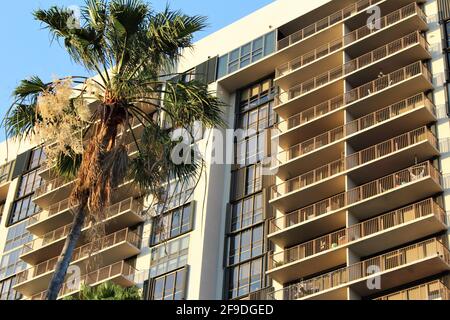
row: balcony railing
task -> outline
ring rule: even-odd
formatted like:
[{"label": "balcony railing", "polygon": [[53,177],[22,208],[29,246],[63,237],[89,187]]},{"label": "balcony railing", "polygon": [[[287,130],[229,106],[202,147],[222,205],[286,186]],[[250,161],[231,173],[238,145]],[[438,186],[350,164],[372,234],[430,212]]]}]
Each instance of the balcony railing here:
[{"label": "balcony railing", "polygon": [[[105,249],[113,246],[122,242],[128,242],[138,248],[141,239],[139,235],[127,229],[121,230],[106,236],[94,242],[89,243],[75,249],[73,253],[71,261],[73,262],[78,261]],[[54,270],[59,257],[55,257],[23,271],[17,274],[16,285],[32,279],[46,273]]]},{"label": "balcony railing", "polygon": [[[373,277],[378,274],[428,258],[435,256],[439,256],[445,263],[450,264],[450,252],[442,242],[436,238],[434,238],[413,245],[378,256],[322,275],[317,277],[294,284],[268,294],[269,299],[278,300],[293,300],[302,298],[344,285],[361,280],[368,277]],[[378,272],[373,274],[374,267],[377,267]]]},{"label": "balcony railing", "polygon": [[278,51],[285,48],[306,38],[311,36],[316,33],[340,22],[347,18],[365,10],[369,7],[382,1],[383,0],[361,0],[356,3],[350,5],[320,20],[290,35],[283,39],[279,40],[277,45]]},{"label": "balcony railing", "polygon": [[359,57],[324,73],[302,83],[294,86],[283,92],[281,92],[275,100],[277,105],[296,98],[306,93],[328,84],[343,77],[366,67],[387,57],[417,44],[421,45],[424,49],[428,50],[428,44],[424,37],[417,31],[402,38],[385,45]]},{"label": "balcony railing", "polygon": [[[312,121],[328,114],[335,110],[350,104],[345,100],[345,95],[341,95],[294,115],[285,120],[278,123],[275,127],[280,133],[284,133],[292,129]],[[413,109],[418,104],[424,104],[426,99],[427,105],[432,105],[431,100],[430,102],[423,93],[419,94],[404,100],[377,112],[385,112],[391,109],[395,113],[396,109],[402,110],[406,108]],[[355,102],[356,101],[352,98],[350,103]],[[436,113],[435,108],[433,110],[434,114]],[[353,97],[353,94],[348,95]]]},{"label": "balcony railing", "polygon": [[331,177],[336,175],[345,171],[345,160],[338,160],[333,162],[319,168],[311,171],[272,187],[271,190],[271,200],[275,199],[290,193],[304,188],[310,185],[314,184]]},{"label": "balcony railing", "polygon": [[55,215],[69,209],[73,210],[77,208],[77,203],[71,205],[69,199],[65,199],[55,204],[51,205],[48,209],[37,214],[29,218],[29,225],[37,223],[45,219]]},{"label": "balcony railing", "polygon": [[435,114],[435,107],[428,98],[427,98],[422,94],[420,94],[415,96],[394,104],[390,106],[367,115],[350,122],[340,127],[331,130],[325,133],[293,146],[289,147],[289,149],[282,151],[277,155],[278,165],[282,165],[289,161],[315,151],[320,148],[342,139],[347,136],[354,134],[358,132],[375,126],[381,123],[386,122],[395,117],[401,114],[420,107],[424,106],[434,114]]},{"label": "balcony railing", "polygon": [[380,29],[378,28],[374,28],[368,24],[348,34],[344,38],[344,45],[346,46],[356,41],[369,35],[374,32],[382,29],[388,26],[396,23],[411,16],[416,14],[427,24],[427,17],[423,10],[414,2],[387,15],[376,21],[375,25],[379,24]]},{"label": "balcony railing", "polygon": [[336,52],[342,48],[343,48],[344,43],[343,38],[328,43],[315,49],[280,66],[276,68],[276,78],[282,77],[305,66],[310,64],[319,59],[332,53]]},{"label": "balcony railing", "polygon": [[[422,74],[429,80],[431,81],[431,73],[421,61],[419,61],[388,74],[361,86],[351,90],[341,96],[332,99],[334,105],[341,103],[341,106],[349,104],[362,99],[401,82],[416,76]],[[338,72],[335,77],[331,72],[328,77],[326,75],[324,82],[315,78],[313,79],[312,86],[305,86],[302,84],[300,89],[281,93],[275,98],[275,106],[279,106],[286,103],[315,88],[329,82],[328,79],[332,78],[337,79],[341,77]]]},{"label": "balcony railing", "polygon": [[391,191],[404,185],[410,183],[429,177],[434,180],[437,184],[442,185],[442,177],[439,171],[429,162],[424,162],[368,183],[332,197],[318,202],[280,217],[271,221],[271,225],[272,232],[284,229],[294,224],[299,224],[304,222],[334,211],[340,210],[348,206],[354,205],[372,197],[378,196]]},{"label": "balcony railing", "polygon": [[34,198],[36,198],[53,191],[63,186],[68,185],[74,182],[76,180],[72,180],[68,181],[65,179],[59,177],[45,183],[37,189],[36,190],[34,194]]},{"label": "balcony railing", "polygon": [[[113,277],[122,276],[130,281],[134,281],[135,275],[137,274],[137,270],[128,264],[123,261],[101,268],[96,271],[81,276],[79,283],[76,285],[73,281],[64,283],[59,293],[58,297],[60,297],[74,293],[80,290],[82,285],[94,286]],[[32,296],[30,300],[44,300],[46,295],[47,290],[40,293]]]},{"label": "balcony railing", "polygon": [[423,284],[407,289],[394,293],[380,297],[374,300],[450,300],[450,290],[446,284],[444,279],[440,280],[437,280]]},{"label": "balcony railing", "polygon": [[410,132],[398,136],[373,146],[360,151],[348,156],[344,159],[338,160],[317,169],[311,171],[272,187],[271,192],[271,200],[275,199],[295,191],[298,191],[312,184],[314,184],[338,174],[369,162],[386,156],[420,142],[427,140],[438,150],[437,139],[433,133],[425,127],[421,127]]},{"label": "balcony railing", "polygon": [[349,45],[373,33],[378,32],[401,20],[413,15],[417,13],[426,20],[425,15],[421,9],[414,3],[413,3],[395,11],[379,19],[374,23],[381,28],[369,28],[365,26],[353,31],[341,38],[330,42],[315,49],[276,68],[276,78],[284,76],[300,68],[310,64],[319,59],[330,54],[338,51],[344,47]]},{"label": "balcony railing", "polygon": [[[269,270],[280,267],[284,265],[307,258],[325,251],[338,248],[379,232],[394,228],[429,215],[434,214],[436,218],[446,225],[446,215],[444,210],[432,199],[427,200],[411,205],[366,221],[316,239],[307,242],[274,254],[270,255],[269,260]],[[296,221],[292,221],[290,225],[295,225]]]},{"label": "balcony railing", "polygon": [[[22,254],[35,250],[61,239],[67,236],[71,230],[72,224],[69,224],[54,230],[46,234],[39,238],[37,238],[28,243],[23,245]],[[140,213],[143,207],[142,203],[132,198],[128,198],[111,206],[105,210],[105,219],[107,219],[117,215],[123,212],[130,210],[136,213]],[[89,227],[91,222],[85,221],[82,229]]]}]

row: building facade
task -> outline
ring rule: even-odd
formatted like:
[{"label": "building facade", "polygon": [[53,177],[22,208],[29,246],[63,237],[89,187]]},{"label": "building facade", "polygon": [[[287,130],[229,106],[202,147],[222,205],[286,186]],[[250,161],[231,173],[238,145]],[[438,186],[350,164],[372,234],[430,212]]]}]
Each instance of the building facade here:
[{"label": "building facade", "polygon": [[[172,181],[166,186],[167,202],[158,204],[143,198],[132,181],[125,182],[114,194],[113,205],[108,209],[105,236],[93,244],[83,235],[71,263],[83,283],[94,285],[110,280],[124,286],[139,285],[145,299],[268,299],[285,300],[326,299],[355,300],[361,299],[408,300],[450,299],[449,211],[450,207],[450,89],[450,2],[443,0],[326,0],[308,1],[278,0],[197,42],[193,50],[185,53],[177,68],[188,77],[203,81],[225,102],[224,115],[228,128],[196,131],[193,143],[204,154],[206,165],[199,176],[187,182]],[[0,229],[0,299],[42,299],[71,223],[71,209],[67,199],[74,181],[61,181],[45,163],[45,156],[40,146],[9,141],[0,148],[4,162],[0,169],[1,224]],[[232,134],[232,161],[217,161],[217,150],[213,150],[219,133],[228,137],[226,129],[235,129],[243,134]],[[69,276],[60,294],[61,299],[79,292]],[[142,128],[138,122],[132,129],[138,134]],[[88,235],[91,226],[86,224],[82,234]]]}]

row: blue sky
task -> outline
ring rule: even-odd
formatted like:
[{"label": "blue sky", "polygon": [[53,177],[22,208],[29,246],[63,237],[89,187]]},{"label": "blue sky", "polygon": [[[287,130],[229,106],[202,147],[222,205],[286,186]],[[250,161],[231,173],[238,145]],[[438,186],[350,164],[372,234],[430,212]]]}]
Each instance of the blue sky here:
[{"label": "blue sky", "polygon": [[[19,81],[32,75],[38,75],[46,81],[51,80],[53,76],[80,75],[85,74],[83,70],[72,62],[62,47],[56,42],[50,44],[50,36],[32,16],[32,11],[38,8],[47,8],[53,5],[73,6],[72,5],[83,5],[84,0],[13,0],[11,1],[3,1],[0,13],[0,37],[3,43],[0,53],[0,114],[2,118],[12,101],[11,96],[12,91]],[[200,14],[208,17],[209,27],[195,36],[197,40],[227,25],[272,2],[274,0],[169,0],[169,4],[174,9],[179,9],[188,14]],[[163,9],[168,1],[165,0],[148,0],[157,9]],[[4,140],[4,130],[0,129],[0,141]]]}]

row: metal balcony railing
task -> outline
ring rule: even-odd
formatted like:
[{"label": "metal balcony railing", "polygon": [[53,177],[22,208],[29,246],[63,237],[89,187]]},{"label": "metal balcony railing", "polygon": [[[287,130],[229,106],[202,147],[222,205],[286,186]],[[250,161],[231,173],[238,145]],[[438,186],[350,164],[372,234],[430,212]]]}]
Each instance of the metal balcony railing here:
[{"label": "metal balcony railing", "polygon": [[313,35],[316,33],[340,22],[347,18],[365,10],[369,7],[378,3],[383,0],[361,0],[344,8],[302,29],[290,35],[285,38],[278,41],[277,45],[278,51],[285,48],[304,39]]},{"label": "metal balcony railing", "polygon": [[424,106],[430,110],[435,115],[435,106],[422,94],[420,94],[395,104],[362,117],[348,123],[342,126],[290,147],[286,150],[279,152],[277,156],[278,165],[282,165],[292,160],[300,157],[306,154],[311,153],[320,148],[335,142],[358,132],[388,121],[393,118],[401,114],[420,107]]},{"label": "metal balcony railing", "polygon": [[439,171],[429,162],[424,162],[365,184],[350,190],[318,202],[290,213],[282,216],[271,221],[271,231],[274,232],[278,230],[282,230],[294,224],[299,224],[318,217],[322,215],[336,211],[373,197],[378,196],[396,189],[406,184],[413,183],[428,177],[432,179],[438,184],[442,186],[442,177]]},{"label": "metal balcony railing", "polygon": [[364,26],[351,32],[339,39],[330,42],[285,63],[276,68],[276,78],[284,76],[321,58],[338,51],[344,47],[350,45],[355,42],[374,33],[378,32],[392,25],[392,24],[409,17],[417,13],[426,21],[425,15],[419,7],[413,3],[395,11],[375,21],[375,25],[377,25],[381,28],[370,28]]},{"label": "metal balcony railing", "polygon": [[378,144],[355,153],[343,159],[338,160],[289,180],[275,186],[271,187],[271,200],[278,198],[295,191],[298,191],[312,184],[314,184],[338,174],[369,162],[386,156],[406,148],[410,146],[426,140],[438,150],[437,137],[426,127],[421,127]]},{"label": "metal balcony railing", "polygon": [[445,279],[440,279],[423,284],[410,288],[394,293],[383,296],[374,300],[450,300],[450,289],[445,283]]},{"label": "metal balcony railing", "polygon": [[[310,122],[328,114],[335,110],[345,106],[348,104],[345,100],[345,95],[341,95],[294,115],[285,120],[281,121],[273,127],[278,130],[280,134]],[[404,109],[414,109],[416,105],[427,103],[425,104],[432,106],[432,104],[424,94],[421,93],[396,103],[372,114],[373,115],[377,113],[385,112],[392,110],[391,114],[395,114],[395,110],[400,110],[403,112]],[[433,105],[433,113],[436,114],[435,108]],[[352,98],[351,103],[356,102]],[[353,94],[348,95],[353,97]],[[398,111],[396,115],[399,115]]]},{"label": "metal balcony railing", "polygon": [[[122,242],[127,242],[138,248],[141,239],[139,235],[131,231],[127,228],[108,235],[94,242],[89,243],[75,249],[71,261],[74,262],[83,259]],[[59,257],[55,257],[35,266],[25,270],[17,274],[16,285],[17,285],[54,270]]]},{"label": "metal balcony railing", "polygon": [[[34,239],[30,242],[23,245],[22,254],[35,250],[61,239],[67,236],[71,230],[72,224],[69,224],[54,230],[46,234],[39,238]],[[142,203],[137,200],[132,198],[128,198],[111,206],[105,210],[105,219],[107,219],[120,214],[129,210],[130,210],[138,214],[142,211],[143,207]],[[86,221],[83,226],[83,229],[90,227],[90,222]]]},{"label": "metal balcony railing", "polygon": [[77,208],[78,204],[75,204],[77,203],[71,205],[69,199],[66,199],[52,205],[46,210],[39,213],[29,218],[29,222],[28,225],[31,225],[42,221],[45,219],[50,217],[67,210],[69,209],[73,210]]},{"label": "metal balcony railing", "polygon": [[75,182],[76,180],[77,179],[68,181],[65,179],[58,177],[45,183],[37,189],[36,190],[34,194],[33,198],[36,198],[53,191],[63,186],[68,185]]},{"label": "metal balcony railing", "polygon": [[[338,231],[276,253],[270,255],[268,266],[269,270],[316,255],[329,250],[338,248],[350,243],[361,240],[373,234],[404,225],[413,221],[432,214],[440,221],[445,224],[447,223],[445,211],[432,199],[428,199],[423,201],[394,211]],[[291,221],[291,225],[295,225],[295,221]]]},{"label": "metal balcony railing", "polygon": [[[80,290],[82,285],[94,286],[100,283],[108,280],[115,277],[121,276],[133,282],[136,274],[137,274],[137,270],[128,264],[123,261],[116,263],[99,269],[93,272],[81,276],[80,281],[76,283],[72,282],[65,282],[62,287],[59,293],[58,297],[66,296],[67,295],[72,294]],[[46,290],[40,293],[32,296],[30,300],[44,300],[46,295]]]},{"label": "metal balcony railing", "polygon": [[[437,238],[433,238],[416,244],[375,257],[322,275],[317,277],[294,284],[268,294],[268,299],[279,300],[293,300],[302,298],[354,282],[403,266],[420,261],[420,260],[436,256],[443,260],[445,263],[450,264],[450,253],[446,246]],[[373,273],[374,266],[380,271]]]},{"label": "metal balcony railing", "polygon": [[283,92],[279,93],[275,100],[277,105],[278,105],[296,98],[311,91],[324,86],[336,80],[343,78],[352,73],[362,69],[374,63],[397,53],[407,48],[417,44],[421,45],[424,49],[428,50],[428,44],[424,36],[418,32],[414,32],[397,40],[385,45],[359,57],[302,83],[294,86]]}]

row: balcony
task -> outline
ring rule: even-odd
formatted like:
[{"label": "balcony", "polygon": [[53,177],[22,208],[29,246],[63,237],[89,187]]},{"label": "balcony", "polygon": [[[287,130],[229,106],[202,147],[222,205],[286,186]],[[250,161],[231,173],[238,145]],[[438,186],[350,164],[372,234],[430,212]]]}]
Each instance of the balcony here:
[{"label": "balcony", "polygon": [[[353,87],[364,83],[378,76],[381,68],[387,73],[395,70],[396,67],[407,65],[416,61],[430,59],[431,55],[428,51],[428,43],[420,33],[416,31],[392,42],[384,45],[357,58],[342,64],[342,55],[340,61],[334,65],[335,67],[315,77],[298,84],[301,80],[306,78],[303,71],[294,72],[276,82],[282,89],[289,88],[281,92],[276,99],[276,105],[283,104],[283,101],[288,101],[294,98],[301,105],[304,99],[308,104],[315,103],[325,100],[325,97],[338,95],[344,90],[338,81],[346,79]],[[311,75],[317,74],[317,70],[312,70]],[[311,96],[306,97],[307,94],[315,94]]]},{"label": "balcony", "polygon": [[411,300],[450,300],[450,291],[449,287],[445,283],[445,279],[440,280],[436,280],[407,289],[397,292],[380,297],[374,300],[384,301],[393,300],[404,300],[402,301]]},{"label": "balcony", "polygon": [[[72,282],[65,282],[62,287],[59,294],[58,299],[61,299],[65,297],[70,296],[79,292],[83,284],[93,287],[105,282],[110,281],[123,287],[130,287],[136,285],[135,278],[137,273],[136,269],[123,261],[121,261],[105,267],[101,268],[96,271],[81,276],[79,283],[75,284]],[[46,295],[46,291],[31,296],[31,300],[44,300]]]},{"label": "balcony", "polygon": [[[96,266],[101,267],[120,261],[139,254],[140,237],[135,233],[128,230],[130,229],[124,229],[110,234],[98,240],[94,243],[89,243],[75,249],[72,258],[71,265],[76,265],[80,267],[82,271],[86,271],[91,257],[97,261]],[[20,292],[26,296],[31,296],[37,293],[41,292],[47,288],[53,274],[58,258],[58,256],[41,263],[33,267],[23,271],[17,275],[17,281],[14,289]]]},{"label": "balcony", "polygon": [[[351,147],[357,150],[363,149],[384,140],[421,126],[424,126],[436,121],[436,110],[433,104],[422,94],[420,94],[402,101],[390,106],[357,119],[337,128],[295,145],[290,144],[287,150],[282,151],[277,155],[278,165],[272,169],[277,170],[277,174],[281,179],[286,180],[290,177],[297,176],[302,173],[307,172],[341,157],[344,152],[344,147],[341,142],[347,141]],[[279,141],[281,146],[296,138],[292,133]]]},{"label": "balcony", "polygon": [[438,144],[436,137],[427,127],[421,127],[352,154],[343,159],[338,160],[272,187],[270,199],[271,205],[284,212],[316,202],[325,197],[329,197],[345,189],[345,174],[347,174],[354,183],[361,184],[374,179],[380,175],[406,167],[411,163],[410,159],[415,159],[419,162],[424,161],[439,155]]},{"label": "balcony", "polygon": [[[30,264],[35,265],[43,261],[48,260],[60,254],[64,244],[66,237],[70,231],[71,225],[70,223],[52,231],[24,245],[22,254],[20,258]],[[114,232],[123,228],[130,227],[144,221],[143,217],[141,216],[142,204],[133,198],[129,198],[111,206],[105,211],[105,231],[109,233]],[[91,224],[86,222],[82,230],[81,244],[83,242],[84,236],[90,228]],[[69,220],[72,215],[69,211],[65,211],[63,214],[67,215]],[[39,228],[36,224],[34,228]]]},{"label": "balcony", "polygon": [[47,233],[66,225],[72,222],[73,218],[73,212],[77,209],[78,205],[70,205],[70,199],[66,199],[52,205],[45,210],[31,217],[27,226],[27,230],[36,236],[41,237]]},{"label": "balcony", "polygon": [[[341,125],[344,117],[342,112],[348,105],[345,99],[345,95],[341,95],[311,108],[296,114],[278,123],[275,127],[279,133],[273,137],[278,139],[281,146],[285,148],[295,143],[296,139],[300,136],[308,138],[320,133],[318,128],[335,127]],[[419,109],[420,106],[427,106],[432,112],[435,120],[436,119],[435,108],[429,99],[422,93],[420,93],[398,102],[383,109],[376,111],[371,114],[375,121],[380,118],[393,117],[403,112],[414,109]]]},{"label": "balcony", "polygon": [[[408,4],[413,5],[410,0],[397,0],[393,2],[380,0],[362,0],[345,7],[318,21],[295,32],[291,32],[295,26],[287,27],[289,35],[278,41],[277,47],[279,52],[281,51],[286,55],[291,55],[300,48],[317,47],[317,43],[326,42],[326,37],[340,27],[344,22],[351,27],[355,27],[366,23],[367,19],[367,10],[376,5],[381,8],[383,12],[390,12]],[[395,21],[392,17],[391,21]]]},{"label": "balcony", "polygon": [[[319,300],[343,300],[347,299],[347,288],[351,288],[356,293],[362,297],[399,286],[413,281],[419,279],[424,278],[450,270],[450,253],[443,243],[438,238],[433,238],[428,240],[357,263],[295,284],[273,292],[269,294],[269,299],[280,300],[314,299]],[[369,289],[367,285],[367,281],[375,277],[379,277],[382,285],[382,289]],[[376,268],[377,272],[372,272]]]},{"label": "balcony", "polygon": [[342,193],[320,201],[308,206],[282,216],[271,221],[271,237],[275,236],[275,232],[281,239],[288,230],[297,236],[297,241],[304,241],[320,234],[328,233],[345,226],[346,220],[345,211],[349,210],[355,218],[361,220],[368,219],[380,213],[385,212],[436,194],[443,191],[441,174],[428,162],[424,162],[373,181]]},{"label": "balcony", "polygon": [[73,187],[76,180],[68,180],[61,178],[56,178],[46,182],[40,187],[36,190],[32,201],[42,208],[49,207],[52,203],[59,202],[68,197]]},{"label": "balcony", "polygon": [[[429,235],[447,230],[445,211],[432,199],[428,199],[408,206],[332,233],[273,254],[269,258],[269,276],[279,282],[284,283],[341,265],[346,263],[346,248],[350,248],[351,252],[355,253],[360,256],[368,256],[387,249],[420,239]],[[295,234],[291,233],[274,243],[283,246],[289,246],[296,242]]]},{"label": "balcony", "polygon": [[[299,81],[311,78],[316,74],[323,72],[338,64],[342,64],[342,50],[353,52],[353,47],[365,50],[375,48],[373,43],[379,43],[378,39],[372,40],[372,36],[375,38],[382,38],[383,42],[379,44],[380,46],[390,41],[394,35],[402,36],[407,33],[405,28],[409,28],[410,32],[420,30],[422,31],[427,29],[425,14],[414,2],[381,18],[375,22],[381,28],[370,28],[366,25],[353,31],[341,38],[331,41],[326,44],[293,59],[288,62],[281,65],[276,68],[275,80],[278,85],[285,87],[295,80]],[[422,18],[422,23],[416,24],[407,23],[403,26],[402,22],[415,18],[416,15]],[[315,63],[320,61],[320,64]]]},{"label": "balcony", "polygon": [[344,147],[343,142],[347,141],[352,148],[356,150],[360,150],[389,138],[396,134],[400,134],[406,131],[435,122],[436,117],[434,106],[428,103],[424,104],[420,102],[417,104],[412,104],[406,105],[402,103],[394,105],[353,121],[347,124],[288,148],[288,149],[277,154],[278,166],[272,169],[277,169],[277,176],[285,180],[293,176],[297,176],[305,172],[311,171],[319,166],[324,165],[336,159],[341,158],[344,153]]},{"label": "balcony", "polygon": [[[299,107],[307,106],[306,110],[312,109],[317,105],[325,105],[330,99],[330,103],[334,106],[333,110],[346,106],[349,111],[356,117],[375,111],[381,105],[389,104],[409,96],[415,95],[420,92],[425,92],[433,88],[431,73],[420,60],[414,63],[397,70],[351,90],[342,95],[335,94],[334,97],[328,91],[325,96],[318,97],[314,95],[316,101],[316,105],[310,98],[309,94],[316,83],[320,83],[317,78],[297,90],[282,94],[276,100],[276,105],[274,109],[282,118],[286,119],[305,110],[299,110]],[[382,98],[379,93],[383,93]]]}]

